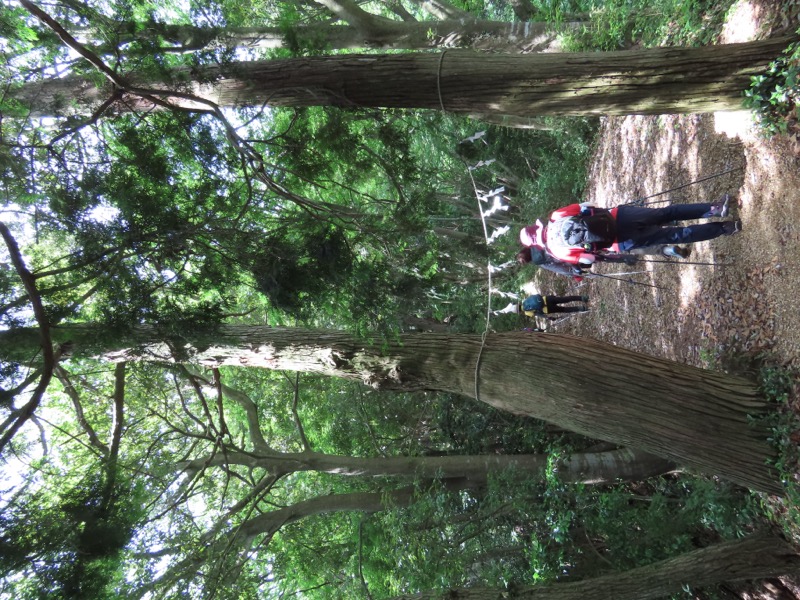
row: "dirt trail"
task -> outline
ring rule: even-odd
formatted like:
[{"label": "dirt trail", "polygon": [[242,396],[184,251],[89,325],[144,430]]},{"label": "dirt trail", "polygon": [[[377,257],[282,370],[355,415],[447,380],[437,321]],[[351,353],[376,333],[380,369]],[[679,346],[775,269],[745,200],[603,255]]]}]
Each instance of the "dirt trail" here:
[{"label": "dirt trail", "polygon": [[[749,114],[743,112],[699,115],[631,116],[605,119],[590,173],[586,198],[601,206],[614,206],[734,168],[739,170],[653,199],[674,202],[714,201],[727,192],[738,200],[735,212],[744,223],[743,233],[693,245],[692,261],[715,262],[725,267],[646,263],[647,273],[631,276],[635,280],[655,285],[660,289],[597,278],[580,288],[591,296],[593,311],[556,326],[559,331],[599,338],[628,348],[704,367],[712,359],[727,352],[771,352],[780,362],[800,366],[800,160],[789,138],[781,136],[765,141],[752,126]],[[759,20],[766,13],[750,0],[742,0],[731,13],[723,41],[742,41],[762,36]],[[602,265],[596,270],[607,273],[631,269],[617,265]]]},{"label": "dirt trail", "polygon": [[[634,280],[657,285],[659,289],[596,278],[587,284],[595,311],[562,327],[630,348],[698,365],[721,351],[773,351],[783,362],[800,364],[800,174],[800,162],[786,139],[761,140],[750,130],[733,137],[718,131],[722,121],[733,122],[730,115],[677,116],[608,118],[603,124],[601,139],[591,171],[587,199],[601,206],[612,206],[652,194],[734,168],[739,170],[651,199],[675,202],[694,202],[718,199],[724,193],[732,194],[738,201],[736,210],[745,225],[742,234],[693,245],[691,261],[712,262],[725,266],[647,263],[643,266],[647,273],[633,276]],[[604,264],[597,271],[610,273],[627,269]],[[750,117],[738,114],[739,125]]]}]

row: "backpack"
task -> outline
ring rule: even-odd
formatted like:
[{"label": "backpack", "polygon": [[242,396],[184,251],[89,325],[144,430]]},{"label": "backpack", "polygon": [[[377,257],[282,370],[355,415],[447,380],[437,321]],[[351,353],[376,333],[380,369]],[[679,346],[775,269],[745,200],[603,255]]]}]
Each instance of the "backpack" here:
[{"label": "backpack", "polygon": [[532,264],[539,266],[546,264],[551,260],[552,260],[543,248],[534,246],[530,247],[531,261]]},{"label": "backpack", "polygon": [[546,313],[546,304],[543,296],[539,294],[535,294],[527,297],[521,304],[521,308],[525,315],[531,317]]},{"label": "backpack", "polygon": [[617,227],[615,219],[608,210],[600,208],[591,208],[589,214],[561,218],[548,226],[548,241],[563,246],[582,249],[591,252],[610,247],[616,240]]}]

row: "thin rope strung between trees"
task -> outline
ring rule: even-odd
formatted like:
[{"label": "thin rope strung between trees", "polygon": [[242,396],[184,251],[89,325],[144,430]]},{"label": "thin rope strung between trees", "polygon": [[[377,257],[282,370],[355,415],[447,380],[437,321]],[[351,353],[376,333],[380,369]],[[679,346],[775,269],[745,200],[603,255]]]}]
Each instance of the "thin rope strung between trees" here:
[{"label": "thin rope strung between trees", "polygon": [[[482,356],[489,330],[491,314],[492,274],[492,267],[490,259],[487,257],[487,277],[488,281],[487,304],[487,311],[485,329],[481,336],[481,343],[475,365],[474,381],[475,399],[480,401],[479,392],[479,372]],[[482,206],[481,205],[481,195],[477,187],[475,180],[469,167],[463,160],[473,187],[478,205],[479,212],[483,229],[484,238],[487,248],[490,245],[489,240],[488,231]]]}]

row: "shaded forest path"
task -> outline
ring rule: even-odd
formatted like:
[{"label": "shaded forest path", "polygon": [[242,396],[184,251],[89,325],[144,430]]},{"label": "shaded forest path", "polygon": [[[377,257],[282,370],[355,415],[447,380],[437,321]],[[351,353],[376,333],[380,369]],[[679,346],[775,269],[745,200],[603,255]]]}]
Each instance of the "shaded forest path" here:
[{"label": "shaded forest path", "polygon": [[[800,144],[786,135],[767,140],[760,137],[748,112],[697,115],[633,116],[604,118],[590,170],[585,198],[601,206],[615,206],[734,168],[739,170],[652,199],[679,202],[714,201],[727,192],[738,201],[734,214],[743,220],[743,231],[739,234],[693,245],[691,261],[716,262],[727,266],[712,266],[642,263],[633,268],[617,265],[597,265],[596,270],[602,273],[647,270],[632,279],[660,287],[655,288],[596,278],[579,285],[548,273],[539,274],[538,288],[590,294],[592,311],[558,323],[553,330],[599,339],[634,350],[701,367],[731,367],[728,356],[765,354],[777,363],[800,368]],[[767,27],[787,24],[774,21],[770,2],[763,0],[741,0],[730,13],[721,42],[737,42],[762,37]],[[800,585],[795,577],[783,577],[757,585],[734,585],[726,588],[736,597],[764,600],[800,598]],[[795,389],[791,402],[795,414],[800,414],[800,389]],[[782,512],[780,499],[771,499],[776,515]],[[799,23],[795,12],[791,25],[796,28]],[[798,11],[800,3],[789,0]]]},{"label": "shaded forest path", "polygon": [[[661,289],[595,278],[580,288],[592,297],[592,312],[558,325],[558,330],[597,338],[631,349],[704,367],[727,354],[769,352],[778,362],[800,367],[800,156],[796,141],[784,135],[764,140],[753,127],[748,112],[698,115],[636,116],[604,118],[597,148],[590,170],[586,198],[601,206],[614,206],[731,169],[741,169],[652,199],[676,202],[714,201],[727,192],[737,200],[738,208],[733,211],[744,221],[742,234],[693,245],[692,261],[716,262],[727,266],[643,264],[648,273],[632,276],[636,280],[656,285]],[[735,42],[762,37],[764,13],[756,3],[743,0],[732,10],[722,41]],[[597,272],[624,271],[619,265],[601,265]]]},{"label": "shaded forest path", "polygon": [[[742,234],[693,245],[692,261],[713,262],[726,266],[645,263],[646,273],[633,279],[657,285],[658,289],[595,278],[585,285],[592,299],[593,312],[562,328],[644,352],[704,367],[718,354],[770,351],[782,362],[800,365],[800,161],[787,137],[763,141],[749,125],[748,114],[608,118],[603,124],[600,141],[590,173],[587,198],[602,206],[614,206],[733,168],[742,169],[653,199],[680,202],[714,201],[727,192],[738,200],[738,214],[745,225]],[[602,265],[597,272],[623,271],[619,266]]]}]

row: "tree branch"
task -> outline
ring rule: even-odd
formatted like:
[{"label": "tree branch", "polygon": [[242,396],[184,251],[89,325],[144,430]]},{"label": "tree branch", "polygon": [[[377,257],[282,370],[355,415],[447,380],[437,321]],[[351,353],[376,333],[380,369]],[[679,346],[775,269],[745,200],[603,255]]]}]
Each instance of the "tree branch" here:
[{"label": "tree branch", "polygon": [[407,22],[416,22],[417,20],[409,11],[408,12],[399,0],[387,0],[385,3],[391,12],[398,16],[402,21]]},{"label": "tree branch", "polygon": [[18,244],[5,223],[0,221],[0,232],[8,248],[10,259],[17,272],[30,299],[34,315],[39,326],[43,363],[42,373],[39,382],[27,404],[21,408],[16,419],[5,432],[0,440],[0,453],[18,431],[33,414],[38,407],[52,378],[57,359],[53,347],[50,331],[50,323],[43,305],[32,274],[27,268],[22,257]]},{"label": "tree branch", "polygon": [[[215,379],[215,383],[224,395],[224,396],[237,403],[245,411],[247,422],[249,438],[255,452],[259,454],[276,454],[276,452],[266,441],[261,431],[257,405],[247,394],[224,383],[221,378],[221,374],[214,368]],[[186,372],[210,385],[211,381],[204,377],[200,371],[193,365],[183,365]]]},{"label": "tree branch", "polygon": [[92,427],[85,417],[80,397],[76,389],[70,379],[70,374],[62,366],[56,366],[55,373],[66,393],[73,403],[79,425],[87,435],[91,445],[100,451],[103,456],[107,456],[109,452],[109,447],[101,441]]},{"label": "tree branch", "polygon": [[118,458],[124,422],[125,375],[126,373],[126,362],[116,364],[115,371],[114,410],[114,416],[112,426],[112,437],[108,460],[110,468],[115,465]]},{"label": "tree branch", "polygon": [[319,4],[325,7],[337,16],[359,30],[366,37],[370,31],[381,27],[382,23],[392,23],[391,20],[369,13],[361,8],[357,3],[352,0],[314,0]]},{"label": "tree branch", "polygon": [[292,406],[291,408],[294,421],[296,425],[304,451],[309,452],[313,450],[306,435],[297,410],[299,398],[299,373],[297,373],[293,383],[294,391]]},{"label": "tree branch", "polygon": [[13,388],[7,389],[0,389],[0,407],[10,407],[14,397],[26,389],[30,384],[41,376],[42,370],[40,369],[35,369],[18,385]]},{"label": "tree branch", "polygon": [[444,0],[411,0],[435,18],[441,20],[468,18],[472,16],[467,12],[457,8]]}]

